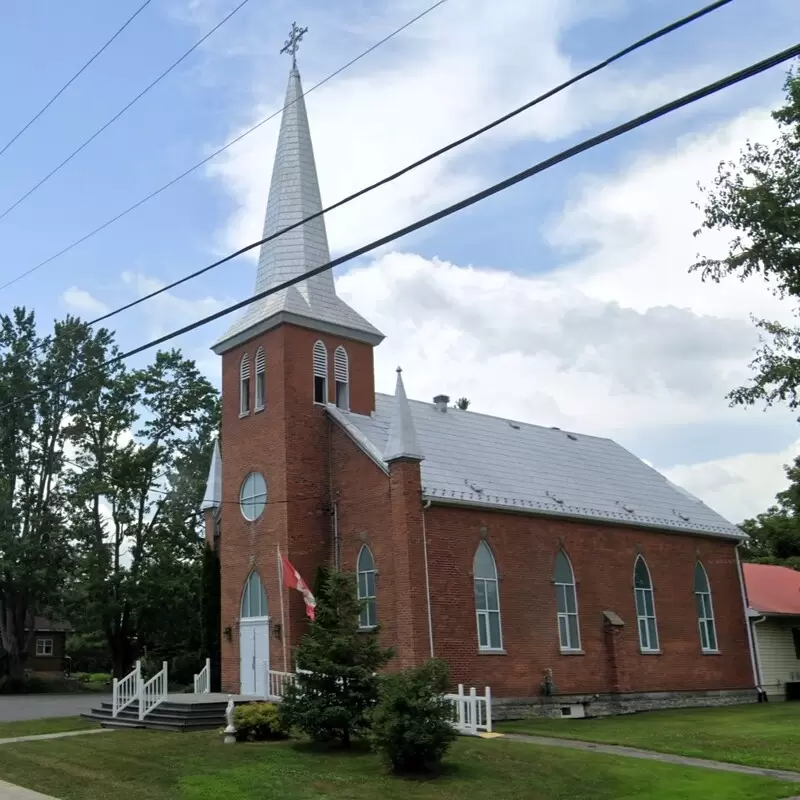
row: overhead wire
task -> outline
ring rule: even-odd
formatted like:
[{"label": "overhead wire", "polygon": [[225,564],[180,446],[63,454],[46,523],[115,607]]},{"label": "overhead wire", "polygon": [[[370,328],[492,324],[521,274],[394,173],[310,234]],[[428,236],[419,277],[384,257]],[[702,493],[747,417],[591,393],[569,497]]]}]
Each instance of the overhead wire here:
[{"label": "overhead wire", "polygon": [[[329,212],[401,177],[409,172],[470,141],[552,97],[637,50],[731,3],[734,0],[717,0],[708,5],[652,33],[497,119],[431,153],[396,172],[344,198],[320,212],[274,234],[273,239],[321,215]],[[118,214],[56,253],[16,276],[0,286],[2,290],[35,272],[94,236],[169,188],[240,141],[287,108],[294,100],[262,120],[170,181]],[[96,324],[195,278],[226,262],[222,261],[214,263],[90,321],[89,325]],[[382,44],[442,4],[445,0],[436,3],[333,73],[304,92],[301,97],[306,96]]]},{"label": "overhead wire", "polygon": [[241,0],[238,5],[200,39],[196,42],[165,70],[104,124],[49,172],[13,203],[0,213],[0,220],[2,220],[56,174],[143,97],[174,70],[190,55],[212,35],[238,12],[250,0]]},{"label": "overhead wire", "polygon": [[[111,358],[102,364],[15,399],[0,406],[0,412],[61,387],[79,378],[136,355],[184,335],[251,304],[363,255],[469,207],[582,153],[741,82],[800,55],[800,43],[692,92],[574,145],[534,165],[419,220],[275,286],[260,292],[185,326]],[[244,250],[259,246],[257,241]]]},{"label": "overhead wire", "polygon": [[153,0],[145,0],[123,24],[83,65],[38,111],[0,150],[1,157],[52,105],[120,35]]}]

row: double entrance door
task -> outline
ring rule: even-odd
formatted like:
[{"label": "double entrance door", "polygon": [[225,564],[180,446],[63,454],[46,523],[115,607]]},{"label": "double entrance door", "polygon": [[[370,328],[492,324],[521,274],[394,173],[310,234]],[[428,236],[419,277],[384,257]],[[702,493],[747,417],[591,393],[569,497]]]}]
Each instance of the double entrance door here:
[{"label": "double entrance door", "polygon": [[240,623],[240,694],[249,696],[266,697],[267,692],[269,669],[269,618],[265,617],[260,618],[241,618]]}]

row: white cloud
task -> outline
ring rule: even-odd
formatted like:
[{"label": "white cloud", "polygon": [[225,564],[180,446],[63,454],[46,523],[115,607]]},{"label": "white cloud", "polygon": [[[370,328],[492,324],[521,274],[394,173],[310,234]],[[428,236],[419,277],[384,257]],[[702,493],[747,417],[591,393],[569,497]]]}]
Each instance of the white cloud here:
[{"label": "white cloud", "polygon": [[89,291],[73,286],[63,292],[61,296],[61,301],[71,312],[93,316],[101,315],[107,313],[109,309],[106,304],[96,298]]},{"label": "white cloud", "polygon": [[685,488],[702,499],[713,508],[735,523],[754,516],[764,511],[774,503],[775,494],[786,488],[787,481],[783,465],[790,463],[800,452],[800,440],[796,440],[789,447],[778,453],[743,453],[729,458],[682,466],[676,466],[662,471],[669,479]]}]

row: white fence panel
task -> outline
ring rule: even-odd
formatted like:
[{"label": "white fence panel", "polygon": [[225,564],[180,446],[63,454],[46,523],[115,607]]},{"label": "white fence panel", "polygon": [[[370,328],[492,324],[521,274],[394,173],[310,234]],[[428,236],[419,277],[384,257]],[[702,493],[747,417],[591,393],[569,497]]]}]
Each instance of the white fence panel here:
[{"label": "white fence panel", "polygon": [[469,694],[465,693],[463,684],[459,684],[457,693],[446,694],[445,698],[450,701],[453,706],[453,724],[459,732],[476,735],[480,732],[492,732],[491,693],[490,687],[485,687],[485,695],[478,695],[474,686],[470,689]]},{"label": "white fence panel", "polygon": [[122,710],[135,701],[140,700],[141,678],[141,662],[137,660],[134,669],[124,678],[120,680],[114,678],[112,686],[112,717],[115,719]]}]

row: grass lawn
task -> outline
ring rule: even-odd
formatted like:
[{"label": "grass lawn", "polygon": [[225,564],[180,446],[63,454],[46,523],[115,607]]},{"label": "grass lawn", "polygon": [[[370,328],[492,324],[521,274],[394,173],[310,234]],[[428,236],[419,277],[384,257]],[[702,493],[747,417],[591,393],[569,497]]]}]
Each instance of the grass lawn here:
[{"label": "grass lawn", "polygon": [[58,717],[41,719],[0,722],[0,739],[41,734],[56,733],[94,728],[99,726],[95,723],[77,716],[75,717]]},{"label": "grass lawn", "polygon": [[286,800],[375,800],[513,800],[620,800],[716,800],[776,800],[796,794],[800,786],[759,777],[743,776],[498,740],[459,739],[450,755],[445,773],[436,780],[407,780],[390,777],[373,754],[360,750],[350,753],[325,751],[294,742],[224,745],[216,732],[182,734],[147,731],[121,731],[100,736],[4,745],[0,751],[0,778],[67,800],[211,800],[261,800],[270,796]]},{"label": "grass lawn", "polygon": [[633,715],[581,720],[539,719],[499,723],[496,729],[503,731],[624,745],[663,752],[769,768],[800,771],[800,702],[646,712]]}]

